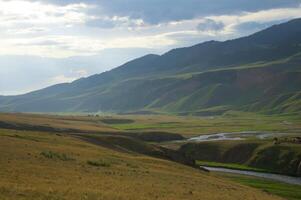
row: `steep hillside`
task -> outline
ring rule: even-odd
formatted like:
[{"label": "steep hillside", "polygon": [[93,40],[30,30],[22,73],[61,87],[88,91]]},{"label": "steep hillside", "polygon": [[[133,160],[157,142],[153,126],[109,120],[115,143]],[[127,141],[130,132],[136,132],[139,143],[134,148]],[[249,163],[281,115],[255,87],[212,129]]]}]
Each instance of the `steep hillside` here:
[{"label": "steep hillside", "polygon": [[258,141],[251,141],[226,141],[193,143],[189,143],[182,146],[179,151],[188,157],[192,159],[204,161],[212,161],[214,162],[242,164],[242,165],[252,167],[255,169],[262,169],[277,173],[281,173],[286,174],[297,176],[301,176],[301,145],[297,143],[293,144],[288,142],[284,142],[280,144],[274,144],[273,141],[264,141],[266,140]]},{"label": "steep hillside", "polygon": [[219,114],[232,109],[236,110],[259,111],[267,113],[300,113],[301,69],[301,18],[283,24],[277,25],[244,38],[222,42],[212,41],[185,48],[175,49],[160,56],[156,55],[148,55],[129,62],[119,67],[104,73],[75,81],[72,83],[56,85],[45,89],[18,96],[0,97],[0,111],[39,112],[95,112],[100,111],[123,112],[130,112],[140,110],[156,110],[186,114],[191,113],[204,115],[213,114]]}]

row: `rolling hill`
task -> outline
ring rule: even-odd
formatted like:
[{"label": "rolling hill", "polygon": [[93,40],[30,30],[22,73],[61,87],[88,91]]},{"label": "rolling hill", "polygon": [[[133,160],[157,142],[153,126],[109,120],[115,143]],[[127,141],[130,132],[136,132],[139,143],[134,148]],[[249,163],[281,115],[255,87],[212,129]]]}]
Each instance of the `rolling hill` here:
[{"label": "rolling hill", "polygon": [[[196,168],[171,161],[178,161],[180,153],[160,147],[156,144],[150,143],[124,135],[116,135],[113,128],[104,123],[99,122],[105,118],[90,116],[65,116],[21,114],[1,114],[0,119],[12,127],[4,127],[0,125],[0,199],[29,200],[35,199],[44,200],[80,199],[99,200],[107,199],[112,200],[126,200],[130,199],[141,200],[165,199],[182,200],[196,200],[200,199],[217,200],[221,199],[230,200],[234,199],[257,200],[281,200],[282,198],[269,193],[219,178],[215,175]],[[69,128],[75,129],[83,133],[76,134],[68,132]],[[91,131],[98,131],[98,134],[91,134]],[[120,118],[109,118],[117,120],[121,123]],[[102,135],[99,131],[106,131]],[[299,192],[297,188],[293,191]]]},{"label": "rolling hill", "polygon": [[120,113],[150,111],[170,112],[180,114],[215,115],[230,110],[237,110],[268,113],[300,113],[301,109],[301,19],[297,19],[274,26],[249,36],[223,42],[211,41],[203,43],[190,47],[175,49],[161,55],[148,55],[131,61],[110,71],[77,80],[71,83],[60,84],[26,94],[15,96],[0,96],[0,111],[13,112],[114,112]]}]

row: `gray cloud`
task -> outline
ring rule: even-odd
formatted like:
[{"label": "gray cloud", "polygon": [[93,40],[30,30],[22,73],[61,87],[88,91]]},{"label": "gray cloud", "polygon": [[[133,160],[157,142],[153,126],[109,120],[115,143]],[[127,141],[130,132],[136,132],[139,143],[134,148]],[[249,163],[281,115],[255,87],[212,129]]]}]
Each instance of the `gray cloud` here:
[{"label": "gray cloud", "polygon": [[198,24],[197,29],[200,31],[219,31],[223,29],[224,28],[224,24],[222,22],[218,22],[211,19],[205,19],[204,21]]},{"label": "gray cloud", "polygon": [[256,11],[264,9],[287,7],[295,7],[301,3],[300,0],[254,0],[250,1],[242,0],[170,0],[84,0],[47,0],[58,4],[62,4],[83,2],[91,4],[98,5],[98,9],[95,9],[89,12],[96,14],[104,14],[110,16],[128,16],[134,19],[142,19],[148,23],[155,24],[163,22],[174,21],[193,18],[197,16],[217,15],[224,14],[231,12],[232,13],[244,11]]}]

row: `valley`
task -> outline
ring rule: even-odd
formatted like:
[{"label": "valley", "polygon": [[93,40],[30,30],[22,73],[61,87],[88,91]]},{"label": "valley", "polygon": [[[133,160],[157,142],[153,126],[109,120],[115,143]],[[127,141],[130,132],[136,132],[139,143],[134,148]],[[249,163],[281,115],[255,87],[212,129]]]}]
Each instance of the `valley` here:
[{"label": "valley", "polygon": [[[207,195],[211,199],[220,199],[221,195],[225,199],[241,198],[260,199],[277,199],[277,197],[267,193],[241,185],[241,182],[235,183],[234,179],[224,180],[223,176],[216,176],[214,171],[209,173],[198,168],[199,160],[206,161],[213,161],[218,151],[225,152],[223,157],[216,157],[219,162],[230,163],[240,163],[247,166],[246,157],[243,153],[252,154],[252,149],[261,147],[253,147],[252,144],[275,147],[272,136],[260,140],[251,136],[245,140],[234,141],[190,142],[189,138],[208,133],[212,134],[224,127],[231,131],[238,127],[235,123],[236,117],[217,118],[217,119],[174,116],[140,115],[115,115],[107,116],[85,115],[80,116],[64,115],[20,114],[0,114],[1,162],[2,169],[0,185],[2,200],[11,197],[18,199],[68,199],[73,198],[102,199],[126,199],[131,198],[140,199],[198,199]],[[284,126],[282,117],[276,117],[262,116],[266,121],[274,124],[293,135],[298,133],[299,119],[294,117]],[[271,162],[269,166],[261,165],[252,166],[267,172],[272,171],[270,167],[277,169],[278,164],[287,155],[282,157],[274,157],[275,162]],[[280,144],[279,148],[290,148],[289,155],[295,152],[296,159],[300,155],[301,144]],[[243,127],[249,130],[255,125],[253,120],[247,120],[240,117],[243,122]],[[190,131],[196,127],[204,124],[211,129],[204,129],[203,133]],[[288,160],[284,163],[289,163],[293,170],[294,162]],[[136,190],[141,192],[129,192],[129,188]],[[280,171],[285,174],[292,174],[288,171]],[[183,127],[176,133],[171,131]],[[280,134],[277,137],[288,137]],[[288,155],[287,159],[295,160]],[[232,151],[236,156],[230,156]],[[257,127],[261,127],[260,120]],[[87,186],[81,189],[82,184]],[[267,125],[265,130],[270,130]],[[101,194],[99,188],[103,188]],[[248,147],[244,147],[244,142]],[[210,194],[214,191],[215,195]],[[131,128],[127,127],[131,124]]]}]

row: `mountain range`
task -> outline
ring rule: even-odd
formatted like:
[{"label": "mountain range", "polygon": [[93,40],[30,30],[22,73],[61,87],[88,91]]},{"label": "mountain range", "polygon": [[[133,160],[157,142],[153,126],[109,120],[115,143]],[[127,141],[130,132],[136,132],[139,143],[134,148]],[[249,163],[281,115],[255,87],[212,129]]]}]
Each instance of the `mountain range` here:
[{"label": "mountain range", "polygon": [[71,83],[58,84],[44,89],[17,96],[0,96],[0,111],[9,112],[103,112],[126,113],[140,113],[163,112],[181,114],[210,115],[221,114],[230,110],[258,112],[271,114],[282,113],[300,114],[301,110],[301,19],[296,19],[282,24],[276,25],[246,37],[221,42],[217,41],[210,41],[189,47],[174,49],[162,55],[155,55],[151,54],[128,62],[110,71],[77,80]]}]

